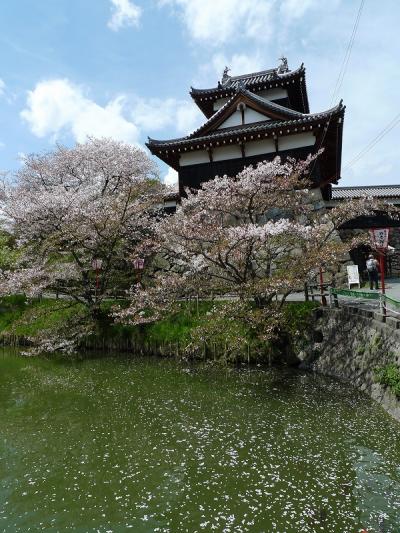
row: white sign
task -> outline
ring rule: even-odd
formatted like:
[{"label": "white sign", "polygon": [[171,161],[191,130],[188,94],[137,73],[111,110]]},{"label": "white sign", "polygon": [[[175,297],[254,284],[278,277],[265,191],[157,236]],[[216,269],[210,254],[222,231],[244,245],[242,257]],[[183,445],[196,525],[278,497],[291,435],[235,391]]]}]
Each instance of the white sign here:
[{"label": "white sign", "polygon": [[357,265],[349,265],[348,267],[347,265],[348,283],[349,289],[352,287],[350,286],[357,283],[360,288],[360,283],[358,267]]},{"label": "white sign", "polygon": [[370,229],[370,234],[372,245],[372,247],[378,249],[382,250],[386,250],[388,246],[389,232],[389,228],[378,228],[376,229]]}]

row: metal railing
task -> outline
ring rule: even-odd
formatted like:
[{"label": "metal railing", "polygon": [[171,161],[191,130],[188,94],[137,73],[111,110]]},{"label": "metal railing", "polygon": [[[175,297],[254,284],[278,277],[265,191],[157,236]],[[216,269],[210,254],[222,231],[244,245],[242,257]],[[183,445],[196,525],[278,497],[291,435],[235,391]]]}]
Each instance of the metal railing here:
[{"label": "metal railing", "polygon": [[389,313],[400,317],[400,301],[381,293],[346,289],[337,289],[330,286],[329,291],[330,302],[331,306],[337,306],[337,297],[340,296],[351,298],[356,298],[362,300],[372,300],[379,301],[379,305],[381,312],[385,315]]}]

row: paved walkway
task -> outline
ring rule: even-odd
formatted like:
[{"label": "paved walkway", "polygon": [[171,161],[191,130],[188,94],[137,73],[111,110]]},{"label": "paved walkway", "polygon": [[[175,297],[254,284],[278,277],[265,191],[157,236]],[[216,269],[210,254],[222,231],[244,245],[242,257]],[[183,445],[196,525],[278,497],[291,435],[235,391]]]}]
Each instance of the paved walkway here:
[{"label": "paved walkway", "polygon": [[[372,300],[355,297],[349,297],[338,295],[339,305],[348,305],[360,307],[370,310],[376,311],[380,309],[380,304],[379,300]],[[386,295],[396,300],[400,301],[400,278],[392,278],[385,280]],[[288,299],[290,301],[304,301],[305,297],[303,292],[291,294]],[[360,289],[352,288],[352,291],[359,292],[368,292],[380,293],[381,289],[370,291],[368,283],[367,285]],[[391,311],[390,306],[387,310],[388,314],[400,318],[400,308],[394,309],[397,313]],[[315,295],[315,302],[320,300],[320,294]],[[326,293],[326,297],[329,304],[329,297]]]}]

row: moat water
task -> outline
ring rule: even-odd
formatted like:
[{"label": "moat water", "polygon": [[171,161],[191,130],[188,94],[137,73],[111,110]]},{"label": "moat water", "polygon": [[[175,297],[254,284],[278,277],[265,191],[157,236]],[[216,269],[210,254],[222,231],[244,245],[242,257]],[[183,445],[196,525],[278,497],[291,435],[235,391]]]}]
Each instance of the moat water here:
[{"label": "moat water", "polygon": [[225,370],[181,364],[168,360],[103,357],[70,362],[16,357],[6,352],[0,355],[0,531],[11,532],[47,531],[108,532],[269,532],[288,533],[341,532],[400,532],[400,426],[377,405],[353,388],[333,380],[305,373],[272,369]]}]

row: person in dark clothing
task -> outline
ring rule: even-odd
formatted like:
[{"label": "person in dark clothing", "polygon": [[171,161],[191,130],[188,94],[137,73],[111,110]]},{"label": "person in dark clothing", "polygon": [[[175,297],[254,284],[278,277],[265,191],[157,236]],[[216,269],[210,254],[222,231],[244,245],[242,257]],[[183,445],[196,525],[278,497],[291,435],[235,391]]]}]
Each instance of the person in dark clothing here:
[{"label": "person in dark clothing", "polygon": [[374,284],[377,291],[378,287],[378,262],[374,257],[372,254],[370,254],[366,263],[366,264],[368,275],[370,286],[370,290],[374,289]]}]

